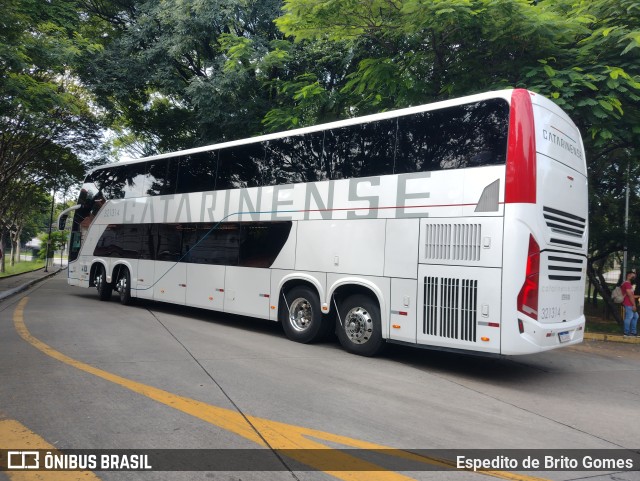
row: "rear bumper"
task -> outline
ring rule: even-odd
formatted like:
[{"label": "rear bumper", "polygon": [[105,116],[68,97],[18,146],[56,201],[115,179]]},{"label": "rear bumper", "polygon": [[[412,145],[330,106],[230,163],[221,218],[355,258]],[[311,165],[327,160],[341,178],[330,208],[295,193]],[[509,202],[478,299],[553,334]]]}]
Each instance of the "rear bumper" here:
[{"label": "rear bumper", "polygon": [[518,333],[518,338],[513,343],[507,342],[503,342],[503,347],[502,354],[510,355],[517,354],[528,354],[540,352],[581,343],[584,337],[585,321],[584,314],[578,318],[571,321],[557,323],[545,324],[529,319],[522,319],[524,328],[524,333]]}]

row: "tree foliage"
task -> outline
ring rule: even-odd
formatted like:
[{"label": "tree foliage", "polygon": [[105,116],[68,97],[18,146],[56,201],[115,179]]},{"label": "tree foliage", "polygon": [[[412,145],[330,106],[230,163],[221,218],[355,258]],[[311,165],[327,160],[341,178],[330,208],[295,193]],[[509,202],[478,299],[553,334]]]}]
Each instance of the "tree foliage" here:
[{"label": "tree foliage", "polygon": [[268,52],[271,41],[280,36],[272,21],[281,7],[277,0],[230,0],[189,2],[182,0],[128,0],[124,1],[88,1],[84,4],[94,20],[95,30],[104,47],[97,56],[90,55],[85,58],[80,71],[83,79],[92,89],[101,105],[109,111],[113,127],[120,135],[121,147],[131,146],[141,153],[147,154],[258,133],[261,127],[260,121],[270,107],[270,93],[264,90],[256,69],[234,68],[229,62],[230,57],[246,66],[255,62],[249,53],[248,44],[262,55]]},{"label": "tree foliage", "polygon": [[54,187],[65,188],[78,182],[85,171],[81,157],[90,158],[99,136],[95,113],[88,93],[78,81],[74,70],[81,51],[94,51],[98,47],[82,35],[82,12],[78,11],[78,3],[70,0],[51,0],[45,3],[34,0],[4,0],[3,5],[3,19],[0,23],[0,69],[3,73],[0,77],[0,240],[10,236],[14,254],[20,234],[40,204],[44,190]]},{"label": "tree foliage", "polygon": [[38,252],[38,257],[43,260],[47,258],[47,254],[49,259],[53,258],[55,251],[63,250],[65,247],[68,240],[68,231],[60,231],[54,230],[50,233],[43,233],[38,237],[41,242],[41,248]]},{"label": "tree foliage", "polygon": [[94,117],[86,91],[80,86],[73,75],[74,61],[81,49],[92,51],[92,45],[78,33],[79,22],[75,2],[63,0],[51,0],[44,9],[37,0],[5,0],[3,7],[3,21],[0,28],[0,67],[4,73],[0,79],[0,191],[21,172],[28,168],[32,174],[50,178],[55,169],[62,170],[70,165],[61,165],[80,153],[92,151],[95,143],[97,131]]}]

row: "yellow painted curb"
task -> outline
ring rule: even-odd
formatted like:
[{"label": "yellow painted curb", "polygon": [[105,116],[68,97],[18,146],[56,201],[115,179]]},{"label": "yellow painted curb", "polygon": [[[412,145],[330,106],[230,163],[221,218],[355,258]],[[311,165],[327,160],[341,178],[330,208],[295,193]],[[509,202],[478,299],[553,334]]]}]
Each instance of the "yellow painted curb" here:
[{"label": "yellow painted curb", "polygon": [[591,340],[611,342],[616,342],[630,344],[640,344],[640,337],[623,337],[622,335],[616,334],[589,333],[588,333],[584,333],[584,340]]}]

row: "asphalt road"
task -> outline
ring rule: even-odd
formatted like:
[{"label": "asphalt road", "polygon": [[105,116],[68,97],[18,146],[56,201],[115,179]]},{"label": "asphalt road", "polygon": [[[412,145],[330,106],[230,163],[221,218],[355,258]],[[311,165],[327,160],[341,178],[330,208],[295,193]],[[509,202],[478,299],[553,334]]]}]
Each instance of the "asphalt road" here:
[{"label": "asphalt road", "polygon": [[[123,449],[252,449],[267,445],[281,449],[329,447],[423,449],[587,449],[640,448],[640,346],[593,342],[540,355],[511,358],[487,358],[391,346],[380,358],[370,359],[346,354],[335,341],[311,346],[288,342],[279,326],[269,322],[150,302],[124,307],[116,301],[99,302],[95,291],[68,287],[62,274],[0,304],[0,448]],[[314,461],[276,457],[277,471],[200,472],[95,472],[98,479],[328,480],[473,479],[640,480],[640,472],[592,472],[564,471],[512,474],[509,469],[480,474],[457,471],[418,472],[412,459],[389,471],[305,471]],[[86,477],[56,478],[75,473],[38,473],[43,478],[23,478],[14,471],[9,479],[91,479]],[[16,436],[29,446],[8,446]]]}]

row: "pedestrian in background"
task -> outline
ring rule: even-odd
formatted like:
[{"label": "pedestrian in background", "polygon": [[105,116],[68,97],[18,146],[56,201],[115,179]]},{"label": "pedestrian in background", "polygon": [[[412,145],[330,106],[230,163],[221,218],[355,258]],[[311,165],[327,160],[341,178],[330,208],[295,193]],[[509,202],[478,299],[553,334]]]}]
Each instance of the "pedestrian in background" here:
[{"label": "pedestrian in background", "polygon": [[637,328],[638,314],[634,294],[633,283],[635,285],[636,273],[630,270],[626,275],[626,281],[622,284],[621,289],[624,295],[623,303],[625,314],[623,327],[624,329],[623,333],[625,337],[633,336],[637,336]]}]

